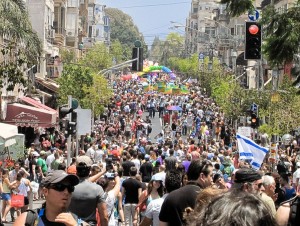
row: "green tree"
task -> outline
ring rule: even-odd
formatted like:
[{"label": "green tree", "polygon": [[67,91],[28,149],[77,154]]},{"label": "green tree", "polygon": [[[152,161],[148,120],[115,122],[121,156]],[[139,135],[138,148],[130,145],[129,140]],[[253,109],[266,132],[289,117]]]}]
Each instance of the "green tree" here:
[{"label": "green tree", "polygon": [[179,57],[183,54],[184,37],[180,35],[177,33],[170,33],[166,38],[161,48],[162,48],[162,56],[160,60],[161,64],[164,65],[168,65],[168,62],[169,58],[174,57]]},{"label": "green tree", "polygon": [[163,42],[158,38],[160,37],[156,36],[153,41],[149,55],[149,60],[156,62],[159,62],[161,58],[162,54],[162,50]]},{"label": "green tree", "polygon": [[107,80],[102,76],[101,75],[93,74],[93,85],[91,86],[85,85],[84,84],[83,89],[86,94],[86,96],[82,99],[81,104],[82,102],[82,107],[89,109],[92,109],[93,113],[97,116],[103,112],[104,108],[103,106],[108,104],[113,94],[112,90],[113,89],[109,88]]},{"label": "green tree", "polygon": [[13,90],[16,85],[20,84],[19,89],[25,88],[27,84],[26,80],[24,78],[24,73],[30,68],[37,63],[42,50],[42,46],[37,34],[33,31],[26,7],[25,2],[21,0],[0,0],[0,35],[8,41],[0,47],[1,52],[0,57],[0,87],[1,89],[5,83],[7,90]]},{"label": "green tree", "polygon": [[222,4],[226,4],[226,9],[228,13],[231,17],[235,17],[239,16],[248,11],[250,11],[254,9],[254,0],[221,0],[220,3]]},{"label": "green tree", "polygon": [[104,43],[99,43],[101,44],[95,44],[91,50],[87,51],[86,55],[80,59],[79,64],[83,65],[90,68],[92,71],[97,72],[101,70],[109,68],[112,64],[112,57],[109,53],[109,51]]},{"label": "green tree", "polygon": [[283,12],[277,10],[271,5],[266,8],[263,12],[262,20],[261,22],[263,26],[264,38],[263,52],[268,60],[269,64],[279,67],[282,65],[293,61],[295,54],[299,53],[300,37],[300,9],[300,0],[298,0],[294,5]]},{"label": "green tree", "polygon": [[67,102],[67,96],[70,95],[75,98],[79,100],[80,103],[86,97],[86,93],[83,87],[91,87],[93,84],[93,78],[91,69],[87,67],[83,67],[75,65],[70,65],[66,64],[68,65],[64,65],[64,69],[60,78],[57,79],[57,81],[60,87],[59,86],[58,97],[58,101],[59,105],[66,104]]},{"label": "green tree", "polygon": [[132,48],[134,47],[134,43],[136,40],[140,40],[144,49],[144,55],[146,58],[148,52],[147,47],[145,43],[143,35],[139,32],[139,30],[135,24],[134,23],[132,17],[131,17],[120,10],[113,8],[106,8],[105,11],[106,15],[108,15],[110,19],[111,30],[110,35],[111,40],[114,41],[118,40],[121,44],[122,45],[123,53],[122,60],[125,61],[131,59],[132,55]]},{"label": "green tree", "polygon": [[16,50],[22,49],[24,53],[26,59],[32,66],[37,62],[41,52],[42,52],[42,45],[40,40],[37,35],[37,33],[33,31],[25,3],[23,0],[0,0],[0,35],[5,37],[11,41],[15,46]]},{"label": "green tree", "polygon": [[76,53],[74,49],[70,49],[60,48],[59,52],[61,57],[62,62],[65,64],[72,63],[76,62]]}]

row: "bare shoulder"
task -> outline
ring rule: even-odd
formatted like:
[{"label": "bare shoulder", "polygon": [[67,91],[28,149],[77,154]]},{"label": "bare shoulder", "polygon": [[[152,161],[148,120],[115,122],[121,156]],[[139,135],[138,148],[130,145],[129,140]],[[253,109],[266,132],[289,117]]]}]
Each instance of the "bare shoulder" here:
[{"label": "bare shoulder", "polygon": [[287,203],[282,204],[278,209],[276,215],[276,219],[279,226],[286,226],[288,223],[290,211],[290,203],[287,202]]},{"label": "bare shoulder", "polygon": [[25,225],[27,214],[27,212],[22,213],[19,217],[18,216],[14,223],[13,226],[20,226]]}]

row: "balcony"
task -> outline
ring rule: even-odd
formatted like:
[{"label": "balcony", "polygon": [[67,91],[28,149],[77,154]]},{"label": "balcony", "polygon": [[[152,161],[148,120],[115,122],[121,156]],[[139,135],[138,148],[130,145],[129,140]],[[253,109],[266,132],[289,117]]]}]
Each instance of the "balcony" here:
[{"label": "balcony", "polygon": [[64,28],[59,27],[55,27],[54,30],[55,30],[54,43],[56,45],[63,45],[65,44],[66,34],[66,29]]},{"label": "balcony", "polygon": [[61,5],[66,3],[68,1],[66,0],[54,0],[54,4],[57,5]]}]

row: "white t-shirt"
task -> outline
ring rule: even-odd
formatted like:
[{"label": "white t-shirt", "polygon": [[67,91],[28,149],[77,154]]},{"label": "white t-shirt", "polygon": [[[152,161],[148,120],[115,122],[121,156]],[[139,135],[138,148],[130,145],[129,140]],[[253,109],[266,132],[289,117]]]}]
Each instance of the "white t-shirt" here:
[{"label": "white t-shirt", "polygon": [[293,174],[293,182],[295,185],[297,177],[299,180],[300,178],[300,168],[298,168]]},{"label": "white t-shirt", "polygon": [[48,172],[51,172],[52,171],[51,167],[51,163],[55,160],[54,154],[49,155],[46,159],[46,163],[48,168]]},{"label": "white t-shirt", "polygon": [[109,191],[107,196],[106,199],[107,211],[109,219],[108,224],[108,226],[115,226],[116,224],[114,213],[114,207],[115,209],[114,203],[115,205],[116,198],[113,191]]},{"label": "white t-shirt", "polygon": [[163,205],[164,200],[168,194],[165,194],[162,198],[156,199],[151,201],[148,205],[146,210],[145,215],[147,218],[152,219],[152,226],[159,226],[159,214],[161,209],[162,203]]},{"label": "white t-shirt", "polygon": [[137,159],[133,159],[130,161],[134,163],[136,168],[137,168],[137,169],[139,173],[140,165],[140,161]]}]

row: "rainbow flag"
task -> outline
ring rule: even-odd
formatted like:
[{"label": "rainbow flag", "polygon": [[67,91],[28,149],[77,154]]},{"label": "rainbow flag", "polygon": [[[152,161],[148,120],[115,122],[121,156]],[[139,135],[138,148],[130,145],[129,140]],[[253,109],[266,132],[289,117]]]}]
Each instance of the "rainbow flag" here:
[{"label": "rainbow flag", "polygon": [[159,92],[163,92],[164,94],[166,87],[161,87],[159,85],[157,91]]},{"label": "rainbow flag", "polygon": [[143,91],[146,92],[150,90],[150,88],[147,84],[147,86],[143,86]]},{"label": "rainbow flag", "polygon": [[157,84],[158,87],[165,87],[166,85],[166,83],[162,81],[158,81]]},{"label": "rainbow flag", "polygon": [[189,94],[190,92],[186,86],[182,85],[180,91],[181,94]]},{"label": "rainbow flag", "polygon": [[172,88],[172,94],[179,95],[177,94],[181,94],[181,89],[177,88]]},{"label": "rainbow flag", "polygon": [[164,94],[172,94],[172,87],[168,86],[166,87],[165,88]]}]

